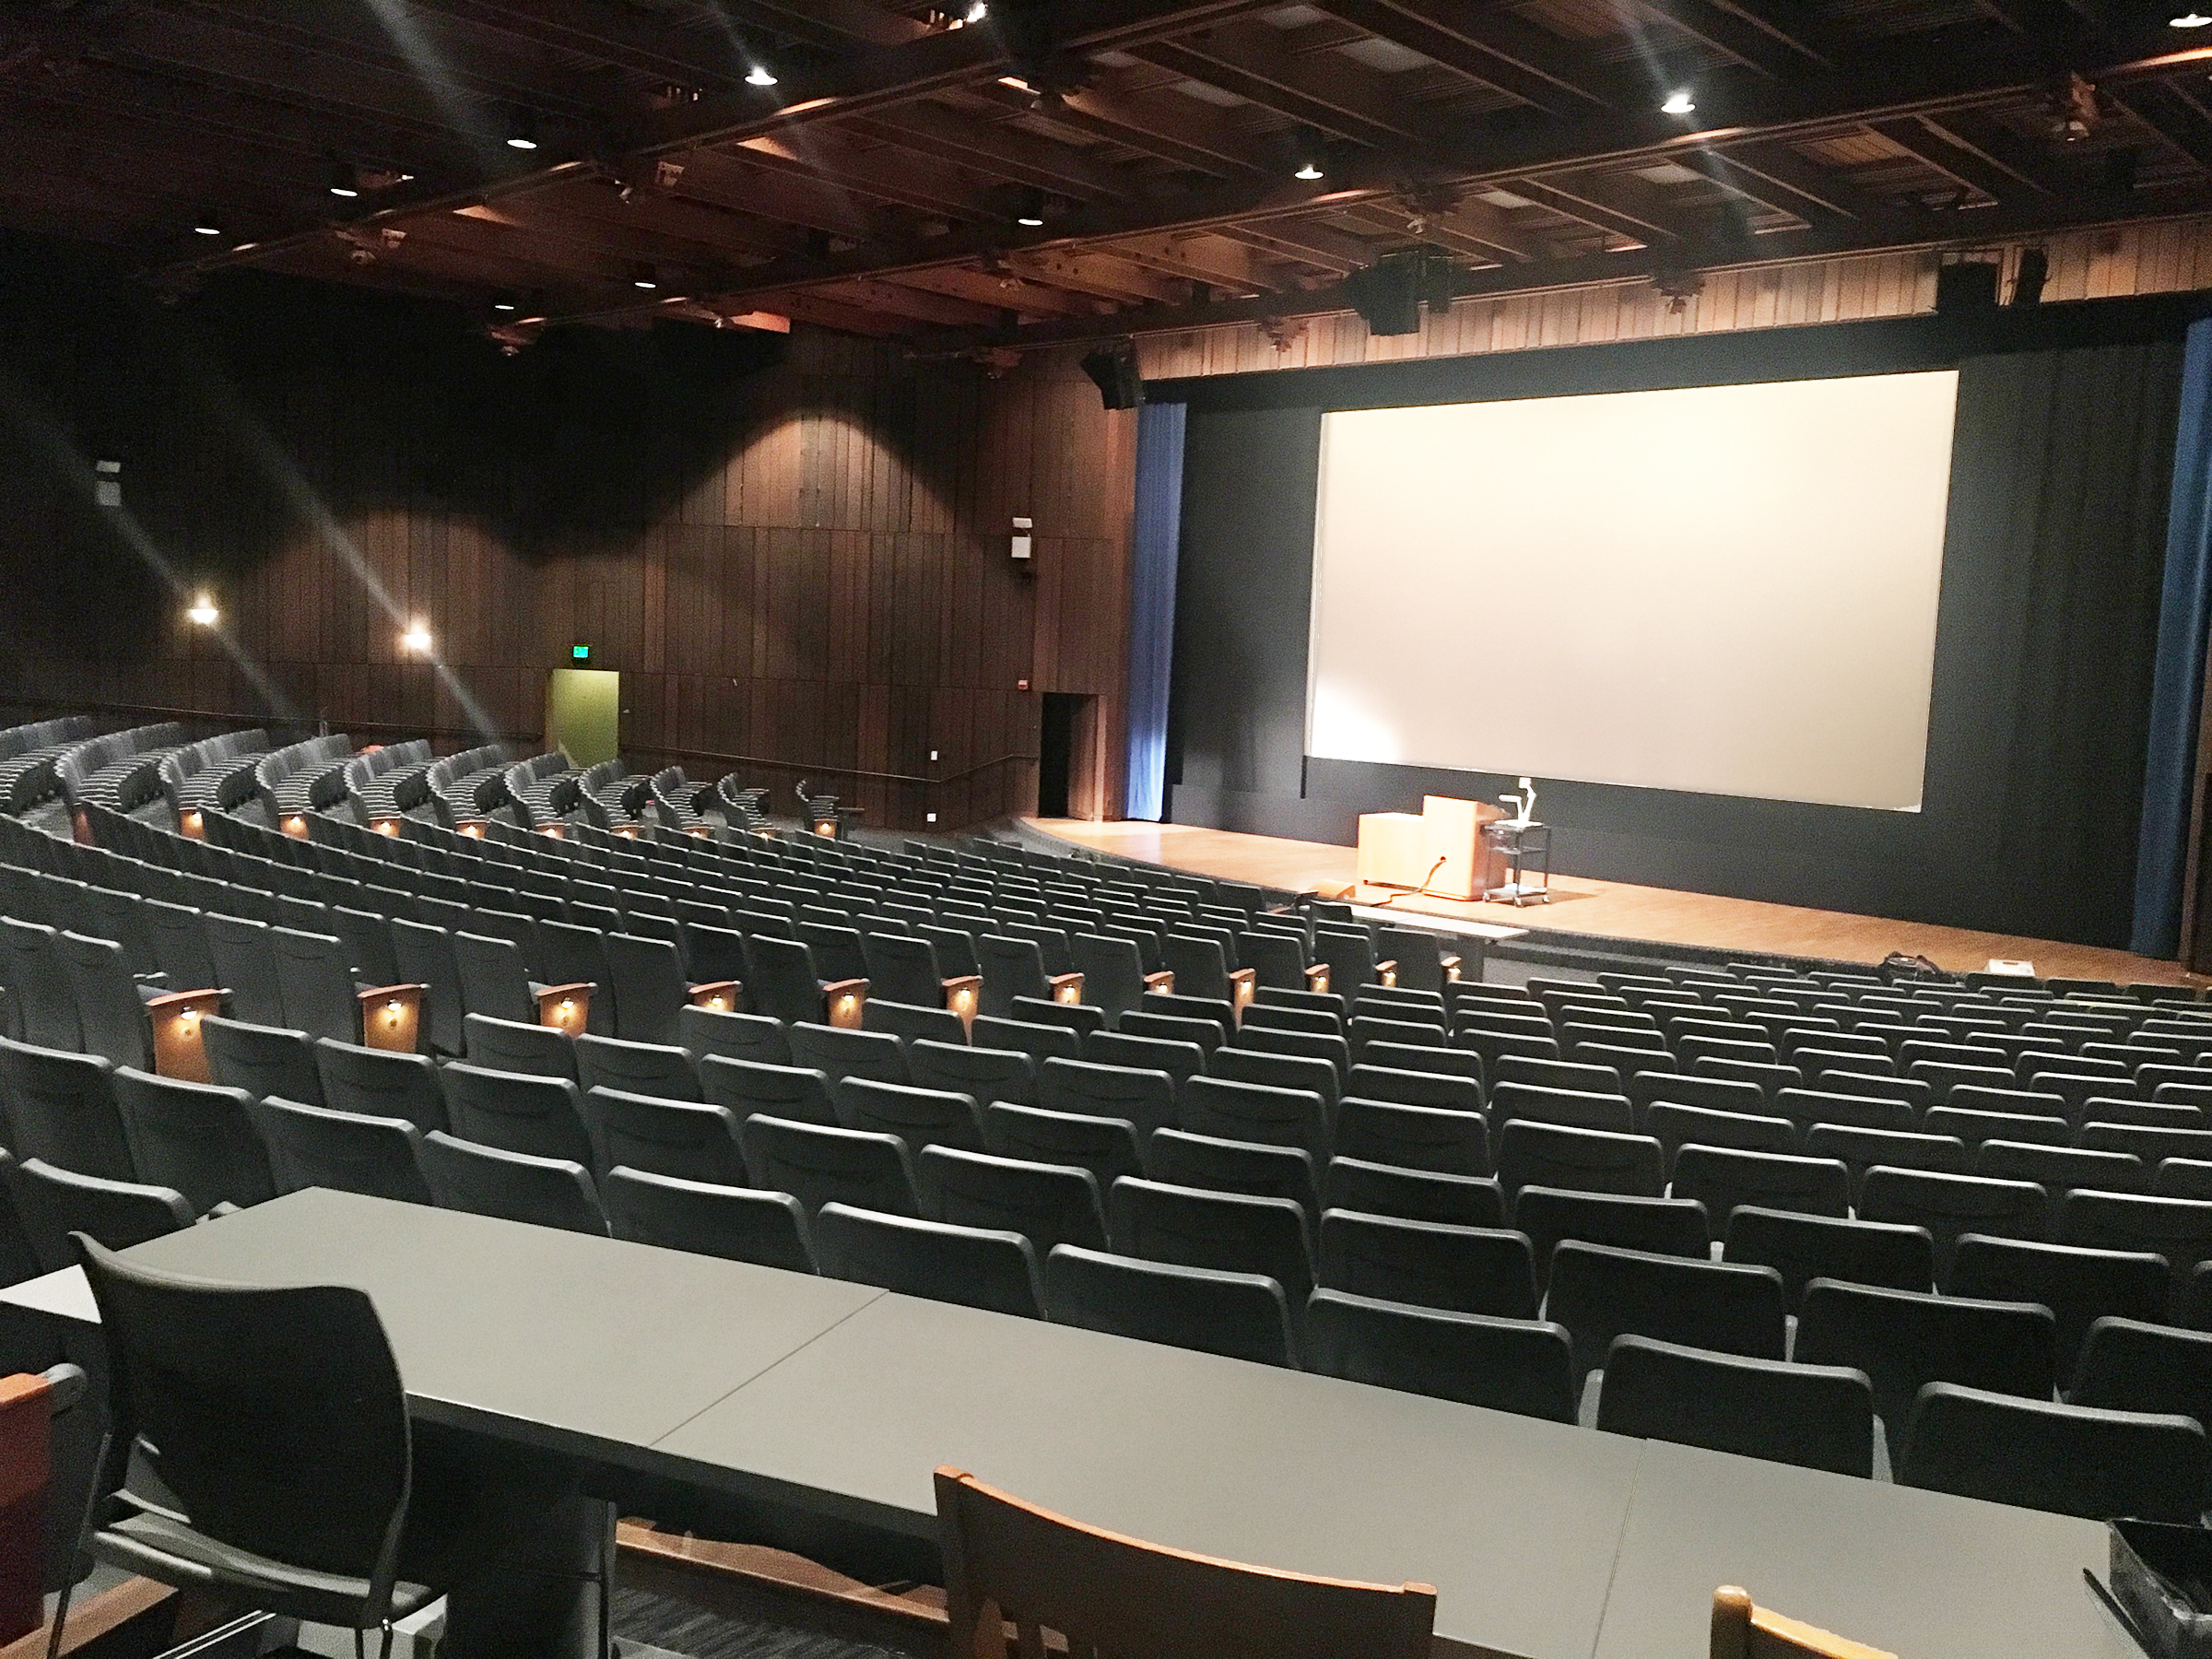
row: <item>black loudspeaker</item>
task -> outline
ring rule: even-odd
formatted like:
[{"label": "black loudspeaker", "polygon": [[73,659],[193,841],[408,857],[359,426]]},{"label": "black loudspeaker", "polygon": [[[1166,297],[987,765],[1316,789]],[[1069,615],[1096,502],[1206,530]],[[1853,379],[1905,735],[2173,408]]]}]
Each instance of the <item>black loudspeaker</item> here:
[{"label": "black loudspeaker", "polygon": [[1144,388],[1133,345],[1126,343],[1092,352],[1082,359],[1080,367],[1098,387],[1106,409],[1124,409],[1139,407],[1144,400]]},{"label": "black loudspeaker", "polygon": [[1940,265],[1937,274],[1936,312],[1943,316],[1989,312],[1996,308],[1999,269],[1996,264],[1985,261],[1966,261]]},{"label": "black loudspeaker", "polygon": [[2040,303],[2049,273],[2048,256],[2043,249],[2031,247],[2023,251],[2020,256],[2010,302],[2013,307],[2033,306]]},{"label": "black loudspeaker", "polygon": [[1375,335],[1402,335],[1418,333],[1424,270],[1418,258],[1393,257],[1348,276],[1344,284],[1353,307]]}]

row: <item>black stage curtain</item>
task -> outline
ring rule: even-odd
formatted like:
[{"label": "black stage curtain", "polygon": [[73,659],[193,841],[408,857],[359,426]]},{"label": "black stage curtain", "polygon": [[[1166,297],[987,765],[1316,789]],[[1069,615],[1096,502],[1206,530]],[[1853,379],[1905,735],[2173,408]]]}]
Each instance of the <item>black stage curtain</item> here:
[{"label": "black stage curtain", "polygon": [[1540,780],[1560,873],[2122,947],[2129,927],[2186,305],[2119,300],[1961,323],[1925,319],[1209,382],[1168,382],[1153,394],[1191,402],[1169,770],[1172,820],[1350,844],[1360,811],[1416,809],[1421,793],[1492,797],[1511,778],[1311,759],[1302,754],[1318,431],[1323,409],[1958,366],[1961,371],[1924,809],[1915,815]]}]

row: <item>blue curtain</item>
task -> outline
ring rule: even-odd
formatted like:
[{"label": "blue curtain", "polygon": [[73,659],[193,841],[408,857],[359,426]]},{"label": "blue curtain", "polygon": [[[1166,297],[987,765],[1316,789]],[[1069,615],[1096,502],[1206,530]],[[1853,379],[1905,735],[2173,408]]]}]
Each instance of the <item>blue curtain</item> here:
[{"label": "blue curtain", "polygon": [[2194,323],[2187,332],[2145,773],[2131,947],[2136,954],[2163,959],[2178,955],[2196,759],[2198,712],[2206,665],[2207,620],[2212,615],[2212,319]]},{"label": "blue curtain", "polygon": [[1133,559],[1129,676],[1128,750],[1125,809],[1127,818],[1158,821],[1164,812],[1166,748],[1172,661],[1187,406],[1178,402],[1145,405],[1139,410]]}]

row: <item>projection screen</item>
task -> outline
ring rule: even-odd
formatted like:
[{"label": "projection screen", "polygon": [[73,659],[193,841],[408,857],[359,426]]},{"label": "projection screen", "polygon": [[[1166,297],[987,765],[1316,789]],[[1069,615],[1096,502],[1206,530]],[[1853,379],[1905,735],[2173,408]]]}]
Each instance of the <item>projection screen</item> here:
[{"label": "projection screen", "polygon": [[1328,413],[1322,425],[1306,750],[1318,757],[1912,811],[1921,806],[1958,373],[1943,371]]}]

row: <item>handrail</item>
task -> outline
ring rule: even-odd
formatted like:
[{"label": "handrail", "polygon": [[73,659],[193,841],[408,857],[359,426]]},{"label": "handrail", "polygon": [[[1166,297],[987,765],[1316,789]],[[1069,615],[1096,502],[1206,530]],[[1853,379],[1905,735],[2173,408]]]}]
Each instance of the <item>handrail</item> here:
[{"label": "handrail", "polygon": [[[950,784],[1013,761],[1038,762],[1040,756],[1011,752],[953,773],[932,777],[854,768],[821,762],[796,762],[764,757],[664,746],[633,747],[632,754],[710,760],[735,766],[756,766],[800,773],[928,786]],[[53,709],[117,714],[147,713],[180,721],[284,727],[321,724],[299,720],[285,723],[267,713],[258,714],[191,709],[149,704],[11,697],[0,699],[0,708]],[[428,727],[402,723],[349,720],[345,723],[351,732],[403,733],[410,736],[470,739],[470,747],[488,742],[536,745],[543,732],[497,734],[488,738],[477,728]]]}]

